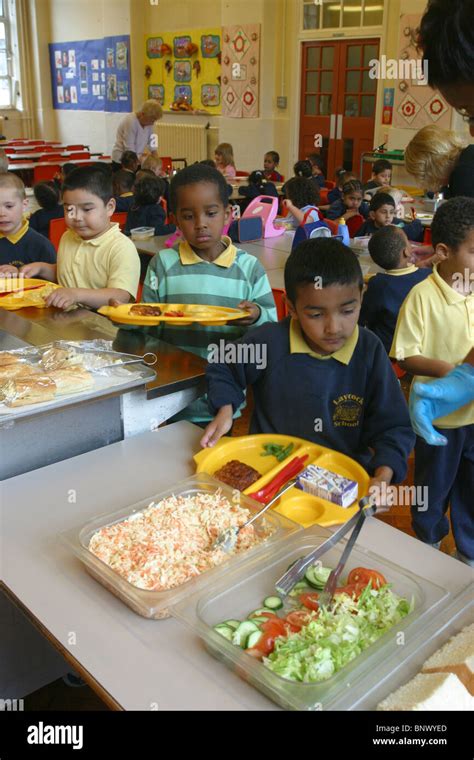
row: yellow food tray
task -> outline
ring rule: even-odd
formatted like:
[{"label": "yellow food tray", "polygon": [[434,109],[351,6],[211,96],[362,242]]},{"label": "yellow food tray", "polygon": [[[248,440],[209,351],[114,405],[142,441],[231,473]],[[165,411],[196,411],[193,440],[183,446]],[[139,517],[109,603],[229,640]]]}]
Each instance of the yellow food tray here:
[{"label": "yellow food tray", "polygon": [[[296,456],[308,455],[305,465],[314,464],[356,481],[359,487],[358,500],[367,495],[370,477],[363,467],[349,457],[330,449],[297,437],[275,434],[258,434],[234,438],[224,437],[212,449],[204,449],[194,456],[197,466],[197,472],[205,472],[212,476],[229,461],[237,460],[253,468],[262,474],[261,478],[243,492],[247,495],[256,491],[265,485]],[[283,495],[275,507],[275,511],[306,527],[316,524],[329,526],[345,523],[357,510],[357,502],[347,508],[340,507],[327,500],[308,494],[297,488],[293,488]],[[273,456],[260,456],[263,452],[263,444],[274,443],[286,446],[293,442],[294,447],[289,456],[281,463]]]},{"label": "yellow food tray", "polygon": [[[26,278],[20,281],[15,278],[10,284],[8,280],[0,278],[0,308],[7,310],[15,310],[29,307],[46,308],[45,297],[59,287],[57,284],[47,281],[39,279]],[[29,290],[26,288],[34,288]]]},{"label": "yellow food tray", "polygon": [[[162,323],[185,326],[195,323],[206,325],[217,325],[224,324],[229,321],[243,318],[249,316],[248,312],[237,309],[210,305],[190,304],[176,304],[149,303],[145,304],[133,304],[133,306],[141,305],[146,306],[159,307],[162,312],[160,316],[142,316],[130,314],[131,304],[124,304],[117,307],[104,306],[99,309],[99,313],[107,317],[113,322],[143,326],[155,326]],[[183,317],[173,317],[165,316],[165,312],[176,311],[183,312]]]}]

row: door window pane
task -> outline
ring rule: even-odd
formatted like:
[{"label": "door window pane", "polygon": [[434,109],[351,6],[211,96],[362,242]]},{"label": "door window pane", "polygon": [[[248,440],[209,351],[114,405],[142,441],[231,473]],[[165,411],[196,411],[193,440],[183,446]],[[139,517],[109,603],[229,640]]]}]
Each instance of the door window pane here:
[{"label": "door window pane", "polygon": [[2,21],[2,23],[0,23],[0,49],[6,50],[6,40],[5,25]]},{"label": "door window pane", "polygon": [[304,10],[303,25],[304,29],[314,29],[318,28],[319,7],[313,3],[304,6]]},{"label": "door window pane", "polygon": [[318,79],[319,75],[318,72],[307,72],[306,77],[306,92],[318,92]]},{"label": "door window pane", "polygon": [[365,117],[373,117],[375,113],[375,96],[364,95],[361,99],[361,115]]},{"label": "door window pane", "polygon": [[347,55],[347,68],[357,68],[361,66],[361,46],[359,45],[348,46]]},{"label": "door window pane", "polygon": [[4,16],[4,0],[0,0],[0,16]]},{"label": "door window pane", "polygon": [[7,76],[8,74],[8,65],[7,61],[6,52],[0,50],[0,76]]},{"label": "door window pane", "polygon": [[364,71],[362,77],[362,91],[367,93],[372,92],[376,92],[377,86],[377,80],[370,77],[368,71]]},{"label": "door window pane", "polygon": [[322,68],[332,68],[334,64],[334,47],[324,47],[322,50]]},{"label": "door window pane", "polygon": [[307,51],[307,69],[314,69],[319,68],[320,54],[320,47],[310,47]]},{"label": "door window pane", "polygon": [[341,6],[340,3],[335,2],[333,3],[323,3],[322,8],[323,23],[322,24],[323,28],[340,28],[340,10]]},{"label": "door window pane", "polygon": [[7,106],[11,105],[10,83],[8,79],[0,79],[0,106]]},{"label": "door window pane", "polygon": [[310,95],[305,97],[305,114],[308,115],[313,116],[317,115],[317,99],[316,95]]},{"label": "door window pane", "polygon": [[350,117],[355,117],[359,116],[359,101],[358,97],[350,96],[345,96],[345,116]]},{"label": "door window pane", "polygon": [[319,114],[322,116],[327,116],[331,115],[331,111],[332,97],[331,95],[321,95],[319,101]]},{"label": "door window pane", "polygon": [[384,0],[365,0],[364,9],[364,15],[363,24],[364,26],[371,25],[381,25],[383,22],[383,18]]},{"label": "door window pane", "polygon": [[346,81],[345,92],[359,92],[360,80],[360,71],[347,71],[346,74]]},{"label": "door window pane", "polygon": [[351,139],[344,139],[343,144],[343,166],[346,171],[353,171],[353,155],[354,141]]},{"label": "door window pane", "polygon": [[342,27],[358,27],[361,25],[362,13],[362,4],[361,0],[344,0],[343,4]]},{"label": "door window pane", "polygon": [[368,68],[370,65],[370,61],[378,58],[378,45],[364,45],[363,66]]},{"label": "door window pane", "polygon": [[333,86],[333,72],[321,72],[321,84],[320,88],[321,92],[332,92]]}]

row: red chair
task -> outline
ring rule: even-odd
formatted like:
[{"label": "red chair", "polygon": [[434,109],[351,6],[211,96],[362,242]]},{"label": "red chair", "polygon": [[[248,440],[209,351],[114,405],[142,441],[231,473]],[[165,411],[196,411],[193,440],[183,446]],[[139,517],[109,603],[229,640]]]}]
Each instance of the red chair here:
[{"label": "red chair", "polygon": [[67,229],[67,226],[64,218],[58,218],[50,221],[49,226],[49,238],[55,248],[56,252],[58,249],[60,240],[62,236]]},{"label": "red chair", "polygon": [[288,310],[285,296],[286,296],[285,290],[277,288],[272,288],[272,292],[274,299],[276,307],[278,320],[280,321],[285,318],[289,314]]},{"label": "red chair", "polygon": [[249,177],[250,175],[250,173],[245,171],[236,171],[236,177]]},{"label": "red chair", "polygon": [[364,218],[361,214],[357,214],[347,220],[347,225],[350,237],[353,238],[364,222]]},{"label": "red chair", "polygon": [[70,157],[69,155],[68,157],[68,161],[71,161],[85,159],[90,159],[91,157],[89,152],[76,152],[78,153],[71,153]]},{"label": "red chair", "polygon": [[122,231],[123,231],[126,225],[127,219],[127,212],[117,212],[112,215],[111,220],[112,222],[117,223],[119,224],[121,232]]},{"label": "red chair", "polygon": [[33,184],[37,184],[39,182],[52,180],[59,173],[61,169],[60,165],[52,163],[51,165],[45,166],[35,166],[33,170]]},{"label": "red chair", "polygon": [[55,162],[62,161],[64,160],[63,156],[59,153],[54,153],[56,154],[50,153],[52,154],[45,154],[41,156],[41,161],[44,162]]},{"label": "red chair", "polygon": [[333,181],[326,180],[324,184],[324,187],[329,190],[333,189],[336,187],[336,183]]},{"label": "red chair", "polygon": [[407,374],[405,370],[402,370],[398,363],[395,360],[391,360],[392,367],[396,376],[399,380],[405,376]]},{"label": "red chair", "polygon": [[172,158],[170,157],[160,157],[162,164],[162,170],[167,176],[171,175],[173,171],[173,167]]},{"label": "red chair", "polygon": [[425,227],[424,232],[423,243],[426,244],[431,245],[432,243],[432,237],[431,228],[426,228]]},{"label": "red chair", "polygon": [[69,145],[64,148],[68,151],[82,151],[87,147],[81,144],[76,144],[78,145]]},{"label": "red chair", "polygon": [[336,221],[325,218],[324,219],[324,223],[328,226],[331,231],[331,233],[334,237],[334,235],[338,235],[338,224]]},{"label": "red chair", "polygon": [[325,188],[321,188],[319,192],[319,204],[322,205],[327,205],[329,204],[328,195],[328,190]]}]

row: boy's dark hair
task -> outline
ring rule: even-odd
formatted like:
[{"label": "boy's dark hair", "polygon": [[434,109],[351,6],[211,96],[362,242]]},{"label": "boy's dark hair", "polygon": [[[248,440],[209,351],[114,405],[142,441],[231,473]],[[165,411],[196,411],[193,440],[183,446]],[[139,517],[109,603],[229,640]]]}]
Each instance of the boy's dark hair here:
[{"label": "boy's dark hair", "polygon": [[59,204],[60,193],[58,188],[53,181],[45,181],[36,184],[33,189],[34,191],[34,195],[40,207],[46,210],[50,210]]},{"label": "boy's dark hair", "polygon": [[468,235],[474,228],[474,198],[459,196],[445,202],[437,209],[432,222],[431,229],[432,243],[434,247],[441,243],[456,251],[459,247],[466,239]]},{"label": "boy's dark hair", "polygon": [[128,150],[122,154],[121,163],[122,169],[132,169],[134,164],[138,164],[139,163],[137,154],[134,151]]},{"label": "boy's dark hair", "polygon": [[262,170],[254,170],[249,176],[248,181],[249,185],[254,185],[260,188],[266,183],[266,179]]},{"label": "boy's dark hair", "polygon": [[472,22],[474,15],[474,0],[459,0],[455,3],[451,0],[430,0],[420,25],[419,30],[418,45],[423,54],[423,61],[428,61],[428,82],[431,87],[436,88],[462,81],[472,83],[474,67],[474,27]]},{"label": "boy's dark hair", "polygon": [[64,177],[67,177],[73,170],[77,168],[78,165],[72,162],[66,162],[68,163],[63,164],[61,170]]},{"label": "boy's dark hair", "polygon": [[280,156],[278,152],[276,151],[270,150],[272,151],[268,151],[264,154],[271,157],[275,165],[278,166],[280,162]]},{"label": "boy's dark hair", "polygon": [[216,164],[214,160],[210,159],[204,159],[199,162],[195,162],[197,163],[214,168],[216,168]]},{"label": "boy's dark hair", "polygon": [[124,192],[132,192],[135,181],[135,176],[131,172],[123,170],[118,170],[113,176],[114,187],[114,191],[120,187]]},{"label": "boy's dark hair", "polygon": [[307,158],[311,165],[316,165],[323,173],[324,171],[324,163],[322,158],[320,154],[314,153],[310,154],[309,154]]},{"label": "boy's dark hair", "polygon": [[345,182],[342,188],[342,194],[345,195],[354,192],[359,192],[363,195],[363,187],[361,182],[356,179]]},{"label": "boy's dark hair", "polygon": [[387,170],[392,170],[392,164],[388,160],[384,159],[378,159],[373,165],[372,170],[375,175],[379,174]]},{"label": "boy's dark hair", "polygon": [[79,189],[88,191],[92,194],[97,196],[106,204],[113,196],[112,175],[104,172],[104,171],[93,166],[78,166],[65,178],[62,188],[62,192],[70,191]]},{"label": "boy's dark hair", "polygon": [[381,228],[371,236],[368,247],[370,255],[373,260],[377,265],[386,270],[392,270],[397,268],[399,264],[402,252],[406,248],[408,241],[405,233],[400,228],[390,225]]},{"label": "boy's dark hair", "polygon": [[294,166],[294,173],[296,177],[309,178],[312,176],[312,170],[311,163],[307,160],[302,160],[297,162]]},{"label": "boy's dark hair", "polygon": [[134,195],[137,206],[155,205],[164,194],[165,190],[165,185],[162,179],[156,176],[152,177],[144,176],[135,183]]},{"label": "boy's dark hair", "polygon": [[229,205],[229,194],[227,182],[221,172],[215,168],[201,164],[193,164],[178,172],[172,179],[170,184],[169,203],[171,212],[176,213],[178,208],[178,192],[180,188],[189,185],[201,183],[209,183],[215,185],[221,202],[225,208]]},{"label": "boy's dark hair", "polygon": [[370,202],[369,209],[370,211],[375,212],[379,210],[383,206],[387,204],[393,206],[395,209],[395,202],[391,195],[387,193],[379,192],[381,193],[375,193]]},{"label": "boy's dark hair", "polygon": [[287,198],[299,209],[309,205],[317,205],[319,202],[319,191],[317,185],[309,179],[304,177],[293,177],[285,183],[284,192]]},{"label": "boy's dark hair", "polygon": [[357,284],[361,291],[363,287],[363,274],[357,257],[351,250],[340,241],[328,238],[315,238],[304,241],[292,252],[287,260],[284,274],[286,295],[294,306],[296,300],[298,287],[310,284],[315,284],[317,278],[321,278],[324,287],[335,285],[346,285]]}]

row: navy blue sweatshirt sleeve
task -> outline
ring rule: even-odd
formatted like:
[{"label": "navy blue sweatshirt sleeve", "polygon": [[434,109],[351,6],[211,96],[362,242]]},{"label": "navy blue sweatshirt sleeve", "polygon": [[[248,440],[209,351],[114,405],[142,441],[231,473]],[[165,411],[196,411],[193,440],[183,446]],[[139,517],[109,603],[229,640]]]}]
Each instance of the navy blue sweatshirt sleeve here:
[{"label": "navy blue sweatshirt sleeve", "polygon": [[394,472],[392,482],[396,483],[401,482],[405,479],[407,471],[407,459],[415,443],[415,435],[411,426],[408,409],[404,396],[382,343],[378,341],[372,365],[372,373],[368,382],[367,395],[367,404],[365,409],[363,443],[375,451],[370,464],[370,472],[381,466],[389,466]]},{"label": "navy blue sweatshirt sleeve", "polygon": [[165,223],[166,217],[165,211],[160,205],[156,204],[147,208],[147,226],[154,226],[156,236],[174,233],[176,229],[175,225]]},{"label": "navy blue sweatshirt sleeve", "polygon": [[376,276],[370,279],[363,297],[361,309],[359,317],[359,325],[367,327],[372,330],[377,313],[380,306],[378,282]]},{"label": "navy blue sweatshirt sleeve", "polygon": [[[244,392],[248,385],[253,385],[265,370],[259,362],[253,361],[220,363],[213,361],[213,357],[209,356],[206,376],[209,408],[211,413],[215,415],[221,407],[231,404],[234,412],[240,407],[245,400]],[[261,330],[257,328],[235,343],[228,346],[229,356],[234,345],[236,350],[241,346],[246,359],[259,356],[255,348],[256,342],[260,342]]]},{"label": "navy blue sweatshirt sleeve", "polygon": [[346,208],[341,198],[332,203],[330,207],[326,213],[326,218],[332,220],[336,220],[340,219],[345,212]]}]

